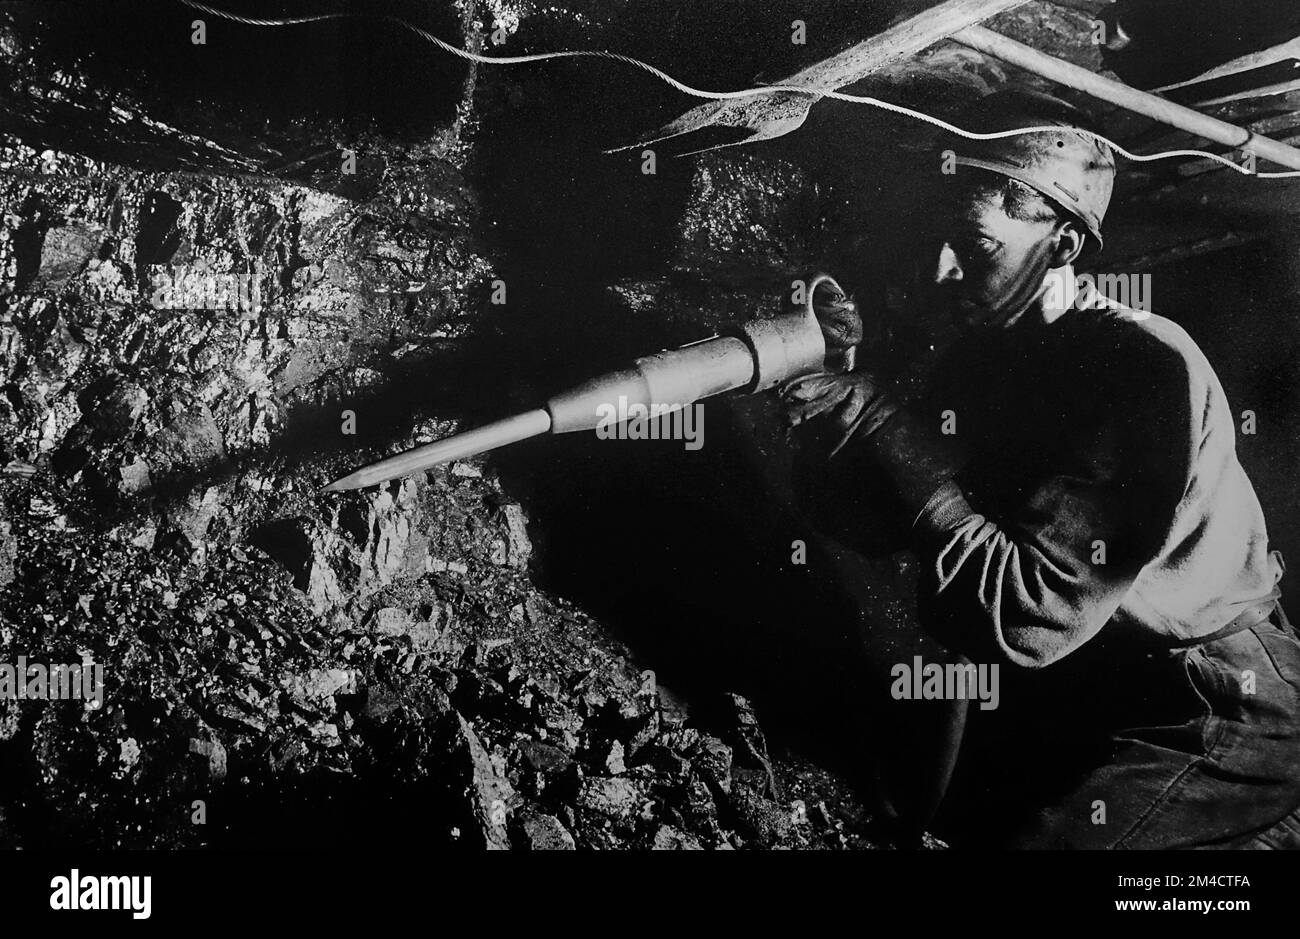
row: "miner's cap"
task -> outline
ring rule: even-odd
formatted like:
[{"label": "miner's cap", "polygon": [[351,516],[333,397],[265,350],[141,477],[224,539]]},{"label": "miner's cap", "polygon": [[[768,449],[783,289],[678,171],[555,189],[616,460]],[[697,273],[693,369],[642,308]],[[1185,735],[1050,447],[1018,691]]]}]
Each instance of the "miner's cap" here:
[{"label": "miner's cap", "polygon": [[1094,123],[1084,112],[1065,101],[1042,93],[1019,90],[1002,90],[982,98],[953,122],[958,126],[971,131],[987,133],[1031,126],[1056,125],[1060,131],[1043,131],[984,141],[961,138],[953,146],[950,133],[944,135],[945,148],[955,151],[955,164],[977,168],[1023,182],[1080,220],[1094,240],[1093,251],[1102,246],[1101,226],[1113,192],[1116,163],[1110,147],[1084,131],[1096,130]]}]

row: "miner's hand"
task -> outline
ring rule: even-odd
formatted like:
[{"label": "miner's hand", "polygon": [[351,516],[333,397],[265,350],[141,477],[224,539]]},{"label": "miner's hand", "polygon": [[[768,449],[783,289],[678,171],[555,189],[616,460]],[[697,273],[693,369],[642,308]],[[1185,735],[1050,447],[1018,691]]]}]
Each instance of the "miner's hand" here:
[{"label": "miner's hand", "polygon": [[794,427],[816,419],[820,431],[828,437],[832,456],[851,439],[872,435],[898,410],[898,406],[879,381],[867,373],[860,372],[834,373],[824,372],[791,380],[781,387],[780,391],[788,422]]},{"label": "miner's hand", "polygon": [[[812,307],[821,327],[826,346],[826,367],[832,371],[846,371],[852,368],[854,349],[863,339],[863,323],[857,305],[832,281],[822,281],[813,288]],[[811,286],[821,274],[814,274],[805,281]]]}]

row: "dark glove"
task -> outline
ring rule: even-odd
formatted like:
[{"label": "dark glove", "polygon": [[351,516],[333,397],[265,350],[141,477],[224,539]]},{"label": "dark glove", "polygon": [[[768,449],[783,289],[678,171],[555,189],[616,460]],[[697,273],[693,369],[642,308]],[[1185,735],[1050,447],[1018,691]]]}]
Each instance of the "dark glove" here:
[{"label": "dark glove", "polygon": [[864,372],[838,373],[825,372],[790,380],[779,389],[790,426],[796,426],[819,418],[819,429],[829,442],[829,455],[833,456],[851,439],[869,437],[881,428],[900,407],[876,379]]},{"label": "dark glove", "polygon": [[835,281],[819,273],[807,278],[808,289],[812,291],[812,302],[813,310],[821,326],[826,345],[826,368],[831,371],[849,371],[853,366],[855,348],[863,339],[863,324],[859,310],[853,300],[845,294]]},{"label": "dark glove", "polygon": [[866,371],[841,374],[820,373],[789,381],[779,389],[790,425],[808,424],[811,432],[806,455],[819,461],[830,459],[852,441],[857,441],[857,450],[884,472],[914,522],[942,486],[953,478],[965,460],[958,446],[904,408]]}]

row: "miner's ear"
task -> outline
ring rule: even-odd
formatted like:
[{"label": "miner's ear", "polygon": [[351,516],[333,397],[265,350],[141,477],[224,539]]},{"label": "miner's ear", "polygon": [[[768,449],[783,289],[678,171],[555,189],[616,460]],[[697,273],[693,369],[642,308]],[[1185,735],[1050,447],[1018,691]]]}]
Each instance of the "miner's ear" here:
[{"label": "miner's ear", "polygon": [[1059,267],[1073,263],[1081,253],[1086,236],[1079,223],[1073,219],[1063,219],[1056,228],[1051,267]]}]

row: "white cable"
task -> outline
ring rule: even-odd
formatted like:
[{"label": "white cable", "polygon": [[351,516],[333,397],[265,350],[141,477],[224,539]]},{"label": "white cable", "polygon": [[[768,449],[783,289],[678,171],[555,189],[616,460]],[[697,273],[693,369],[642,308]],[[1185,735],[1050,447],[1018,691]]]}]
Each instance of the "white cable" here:
[{"label": "white cable", "polygon": [[[1060,131],[1059,125],[1040,125],[986,133],[969,131],[921,111],[868,96],[860,96],[832,90],[823,90],[787,85],[770,85],[736,91],[718,92],[693,88],[652,65],[631,57],[602,50],[572,50],[514,56],[485,56],[455,46],[401,18],[393,15],[344,12],[325,13],[293,18],[253,18],[231,13],[194,0],[179,0],[190,7],[233,21],[256,26],[287,26],[350,17],[370,17],[396,23],[451,54],[476,63],[497,65],[520,64],[564,58],[591,57],[621,62],[642,69],[689,96],[713,100],[731,100],[779,92],[795,93],[872,106],[930,124],[969,140],[993,140],[1034,133]],[[1287,178],[1300,176],[1300,171],[1258,173],[1221,155],[1194,149],[1179,149],[1150,154],[1135,154],[1102,135],[1078,128],[1074,129],[1103,143],[1122,156],[1137,163],[1180,157],[1203,157],[1219,163],[1240,173],[1261,178]]]}]

